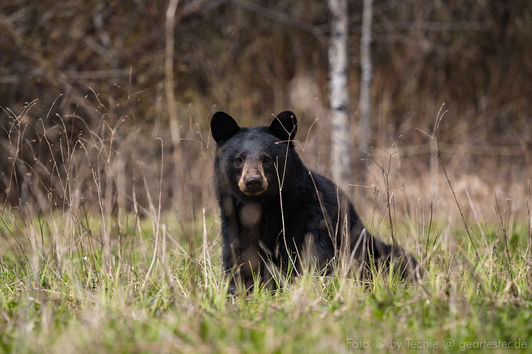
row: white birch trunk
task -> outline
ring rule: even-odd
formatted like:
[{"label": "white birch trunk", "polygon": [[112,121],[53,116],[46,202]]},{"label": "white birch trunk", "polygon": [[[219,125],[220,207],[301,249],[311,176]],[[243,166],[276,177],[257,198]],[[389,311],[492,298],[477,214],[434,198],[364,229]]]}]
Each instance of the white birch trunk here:
[{"label": "white birch trunk", "polygon": [[347,0],[328,0],[328,4],[331,17],[331,34],[329,48],[330,93],[330,99],[332,118],[332,130],[331,135],[332,153],[332,175],[335,182],[345,189],[350,182],[352,176],[351,159],[350,136],[348,109],[348,60],[347,51],[348,25]]},{"label": "white birch trunk", "polygon": [[361,58],[361,72],[360,93],[359,102],[361,130],[360,143],[360,148],[365,156],[369,155],[369,144],[371,137],[371,108],[370,95],[372,76],[372,72],[371,51],[370,47],[372,39],[372,10],[373,0],[364,0],[362,23],[362,32],[360,48]]}]

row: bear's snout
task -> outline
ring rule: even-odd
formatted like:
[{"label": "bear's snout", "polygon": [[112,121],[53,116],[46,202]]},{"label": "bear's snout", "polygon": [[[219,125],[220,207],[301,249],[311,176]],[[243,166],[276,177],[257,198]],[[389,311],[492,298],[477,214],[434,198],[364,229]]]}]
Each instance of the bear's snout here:
[{"label": "bear's snout", "polygon": [[266,191],[268,187],[268,182],[265,176],[263,167],[261,161],[250,160],[252,161],[246,160],[242,169],[242,173],[238,185],[241,192],[249,196],[256,196],[260,195]]},{"label": "bear's snout", "polygon": [[245,182],[246,189],[251,191],[256,190],[260,190],[261,188],[262,182],[260,177],[256,176],[251,176],[246,179]]}]

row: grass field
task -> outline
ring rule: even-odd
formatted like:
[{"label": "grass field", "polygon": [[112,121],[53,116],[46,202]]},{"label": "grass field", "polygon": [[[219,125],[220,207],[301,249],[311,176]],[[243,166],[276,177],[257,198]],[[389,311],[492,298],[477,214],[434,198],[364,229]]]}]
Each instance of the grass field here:
[{"label": "grass field", "polygon": [[[529,224],[516,222],[468,225],[475,245],[474,249],[462,223],[436,215],[431,223],[421,228],[413,221],[399,222],[395,227],[401,243],[422,261],[425,271],[424,278],[416,283],[402,283],[390,276],[377,274],[373,283],[338,275],[323,278],[307,271],[278,291],[256,288],[252,293],[230,297],[226,295],[227,283],[221,273],[219,223],[214,216],[204,216],[194,223],[178,223],[172,215],[161,215],[155,211],[152,217],[139,218],[132,214],[113,216],[66,213],[24,217],[4,211],[1,222],[0,325],[0,351],[5,352],[305,352],[401,351],[456,351],[474,349],[502,352],[510,349],[524,352],[532,348],[532,301],[529,238]],[[387,231],[384,223],[373,231],[386,236]],[[416,236],[408,230],[420,230]]]},{"label": "grass field", "polygon": [[[485,352],[532,352],[532,99],[532,25],[532,1],[445,1],[375,1],[371,65],[363,65],[358,50],[363,1],[349,1],[348,89],[349,105],[335,105],[331,96],[328,42],[330,16],[323,1],[106,1],[84,0],[48,1],[10,0],[0,2],[0,300],[0,353],[220,353]],[[242,126],[270,125],[275,113],[289,108],[298,114],[298,132],[294,145],[305,166],[330,178],[335,164],[330,152],[336,140],[331,113],[341,106],[350,112],[345,153],[352,154],[353,172],[346,190],[369,231],[390,244],[393,237],[422,264],[423,278],[405,283],[389,274],[373,274],[371,282],[338,270],[327,277],[305,270],[276,290],[256,285],[250,293],[227,294],[228,283],[222,271],[220,223],[213,184],[215,148],[209,121],[216,110],[230,112]],[[360,80],[368,67],[373,67],[369,98],[372,119],[367,132],[361,123]]]},{"label": "grass field", "polygon": [[[324,278],[305,271],[277,291],[256,286],[251,294],[227,295],[228,284],[222,272],[220,224],[212,186],[213,148],[209,141],[183,140],[184,157],[171,152],[160,137],[139,139],[135,128],[118,134],[117,128],[102,118],[99,128],[71,143],[66,125],[60,118],[58,146],[49,142],[50,130],[20,123],[25,113],[11,116],[9,165],[6,200],[0,208],[0,352],[32,353],[167,352],[329,352],[420,351],[431,352],[476,350],[484,352],[529,351],[532,346],[532,251],[529,153],[524,149],[521,157],[493,156],[493,151],[479,151],[447,145],[441,155],[438,143],[424,146],[431,151],[409,151],[407,147],[376,148],[363,185],[352,185],[355,205],[368,229],[389,244],[393,230],[396,240],[419,260],[425,273],[422,280],[404,283],[390,275],[374,274],[372,283],[338,272]],[[314,142],[302,139],[297,149],[307,165],[327,174],[327,149]],[[37,141],[44,152],[39,154],[27,148],[30,141]]]}]

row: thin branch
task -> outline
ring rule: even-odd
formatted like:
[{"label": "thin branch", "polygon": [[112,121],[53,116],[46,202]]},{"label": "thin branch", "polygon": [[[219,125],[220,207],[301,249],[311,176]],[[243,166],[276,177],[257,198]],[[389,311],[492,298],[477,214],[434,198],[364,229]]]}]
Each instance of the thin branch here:
[{"label": "thin branch", "polygon": [[445,115],[447,111],[443,111],[444,105],[443,103],[438,113],[436,120],[432,137],[436,142],[437,152],[437,156],[445,176],[447,182],[451,191],[455,202],[459,211],[463,224],[476,256],[477,260],[480,259],[475,245],[470,232],[461,207],[449,177],[446,169],[445,165],[441,156],[441,151],[439,143],[438,130],[439,126]]},{"label": "thin branch", "polygon": [[286,26],[291,27],[310,34],[316,38],[319,41],[321,45],[325,46],[327,42],[326,36],[320,28],[311,24],[301,21],[291,16],[260,5],[254,2],[243,0],[234,0],[230,2],[234,5],[255,14]]}]

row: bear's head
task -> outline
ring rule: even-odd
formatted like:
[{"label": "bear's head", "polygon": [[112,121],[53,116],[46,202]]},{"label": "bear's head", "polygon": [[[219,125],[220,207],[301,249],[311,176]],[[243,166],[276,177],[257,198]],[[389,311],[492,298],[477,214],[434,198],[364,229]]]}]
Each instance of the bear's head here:
[{"label": "bear's head", "polygon": [[290,167],[286,164],[293,157],[299,160],[293,146],[293,139],[297,131],[297,121],[293,112],[285,111],[274,117],[270,125],[266,127],[241,128],[231,116],[223,112],[216,112],[211,119],[211,129],[212,135],[217,144],[217,150],[215,168],[216,179],[226,181],[231,187],[234,192],[253,198],[261,196],[279,194],[279,182],[283,183],[287,171]]}]

